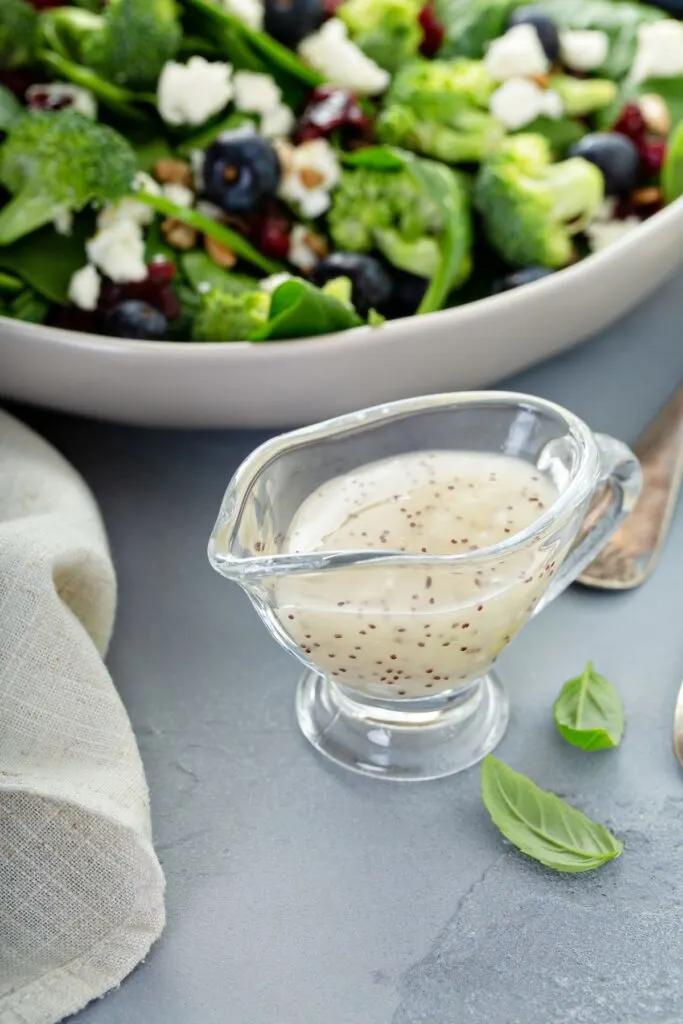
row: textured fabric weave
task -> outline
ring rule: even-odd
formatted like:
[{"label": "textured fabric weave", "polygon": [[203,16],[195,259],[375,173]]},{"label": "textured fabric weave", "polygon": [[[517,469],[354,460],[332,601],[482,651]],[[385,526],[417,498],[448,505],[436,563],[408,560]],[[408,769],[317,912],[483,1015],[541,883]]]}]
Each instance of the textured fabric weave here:
[{"label": "textured fabric weave", "polygon": [[0,1024],[53,1024],[118,984],[146,954],[164,926],[163,875],[152,846],[148,791],[131,726],[103,660],[113,627],[117,588],[103,528],[94,500],[78,474],[52,447],[0,410]]}]

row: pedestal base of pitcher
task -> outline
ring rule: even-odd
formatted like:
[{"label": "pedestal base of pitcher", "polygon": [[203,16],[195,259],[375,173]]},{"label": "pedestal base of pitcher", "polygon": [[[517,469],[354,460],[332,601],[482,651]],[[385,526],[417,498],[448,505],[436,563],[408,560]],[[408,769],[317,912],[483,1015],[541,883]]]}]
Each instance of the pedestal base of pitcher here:
[{"label": "pedestal base of pitcher", "polygon": [[357,773],[399,781],[427,780],[453,775],[477,763],[496,746],[504,734],[509,718],[509,704],[506,692],[493,672],[474,682],[466,691],[441,700],[380,702],[364,699],[312,670],[304,675],[298,686],[296,704],[298,722],[304,735],[318,751],[336,763]]}]

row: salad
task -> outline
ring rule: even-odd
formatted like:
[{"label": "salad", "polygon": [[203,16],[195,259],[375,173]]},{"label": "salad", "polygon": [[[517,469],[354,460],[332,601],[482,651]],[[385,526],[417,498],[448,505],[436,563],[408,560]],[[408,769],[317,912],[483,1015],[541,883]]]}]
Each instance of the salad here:
[{"label": "salad", "polygon": [[203,342],[260,341],[305,337],[447,308],[539,280],[615,242],[683,193],[683,28],[681,0],[661,0],[657,6],[611,0],[420,0],[86,0],[58,5],[52,0],[3,0],[0,4],[0,315],[122,338]]}]

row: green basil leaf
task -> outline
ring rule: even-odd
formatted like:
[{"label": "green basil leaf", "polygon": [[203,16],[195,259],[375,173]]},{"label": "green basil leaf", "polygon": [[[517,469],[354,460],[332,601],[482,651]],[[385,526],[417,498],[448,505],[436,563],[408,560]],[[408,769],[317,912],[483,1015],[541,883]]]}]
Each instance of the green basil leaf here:
[{"label": "green basil leaf", "polygon": [[269,321],[250,339],[254,341],[273,340],[283,340],[346,330],[361,325],[363,321],[350,306],[301,279],[291,279],[280,285],[272,294]]},{"label": "green basil leaf", "polygon": [[68,304],[68,287],[72,274],[86,263],[85,240],[92,232],[92,224],[89,217],[75,222],[71,236],[61,236],[50,227],[25,236],[8,247],[0,247],[0,269],[13,273],[24,281],[36,292],[47,300],[60,304]]},{"label": "green basil leaf", "polygon": [[624,727],[624,713],[620,695],[609,681],[594,671],[592,663],[588,662],[582,675],[570,680],[564,685],[554,706],[554,720],[559,733],[572,745],[589,751],[614,748],[620,744]]},{"label": "green basil leaf", "polygon": [[191,208],[181,207],[162,196],[141,191],[134,194],[131,198],[150,206],[163,215],[189,225],[230,248],[236,255],[270,275],[278,273],[284,269],[282,265],[265,257],[246,239],[238,233]]},{"label": "green basil leaf", "polygon": [[24,112],[23,108],[12,92],[3,86],[0,86],[0,132],[7,131]]},{"label": "green basil leaf", "polygon": [[671,203],[683,195],[683,121],[681,121],[670,137],[662,172],[661,181],[664,198],[666,203]]},{"label": "green basil leaf", "polygon": [[541,789],[530,780],[490,754],[484,760],[482,766],[482,798],[493,822],[507,839],[528,856],[557,871],[576,873],[595,869],[622,854],[623,844],[604,828],[553,794]]}]

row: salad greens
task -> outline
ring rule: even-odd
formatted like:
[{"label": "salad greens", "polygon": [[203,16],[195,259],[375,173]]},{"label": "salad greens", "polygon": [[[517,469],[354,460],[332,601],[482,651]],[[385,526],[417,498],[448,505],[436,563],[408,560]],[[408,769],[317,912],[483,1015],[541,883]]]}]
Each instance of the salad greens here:
[{"label": "salad greens", "polygon": [[555,795],[541,789],[528,778],[514,770],[490,754],[482,762],[482,798],[493,822],[507,839],[528,856],[557,871],[575,873],[593,870],[620,856],[624,845],[601,825],[596,823]]},{"label": "salad greens", "polygon": [[524,0],[304,0],[288,6],[271,0],[7,0],[0,5],[0,314],[75,329],[142,338],[146,321],[154,324],[154,336],[176,341],[275,341],[316,335],[457,306],[538,279],[604,247],[683,194],[683,24],[652,3],[629,0],[535,0],[532,13]]},{"label": "salad greens", "polygon": [[590,751],[615,748],[620,743],[624,728],[624,709],[619,694],[610,682],[594,670],[592,662],[588,662],[582,674],[564,685],[554,706],[554,719],[558,731],[571,745]]}]

